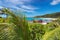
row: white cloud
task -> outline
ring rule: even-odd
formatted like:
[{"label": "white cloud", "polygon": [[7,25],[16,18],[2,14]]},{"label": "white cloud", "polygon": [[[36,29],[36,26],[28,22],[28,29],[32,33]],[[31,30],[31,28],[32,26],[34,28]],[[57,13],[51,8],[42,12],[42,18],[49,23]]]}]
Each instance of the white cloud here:
[{"label": "white cloud", "polygon": [[[2,4],[2,6],[9,8],[17,9],[27,12],[33,12],[39,8],[33,7],[33,6],[29,4],[32,0],[2,0],[4,1],[0,0]],[[27,3],[29,5],[24,5]],[[18,4],[19,6],[20,7],[17,6]],[[0,6],[1,6],[1,5],[0,4]]]},{"label": "white cloud", "polygon": [[6,2],[10,2],[14,4],[23,4],[29,2],[31,2],[31,0],[5,0]]},{"label": "white cloud", "polygon": [[38,8],[31,6],[21,5],[22,10],[23,9],[30,10],[32,11],[33,10],[39,9]]},{"label": "white cloud", "polygon": [[5,7],[0,6],[0,10],[1,9]]},{"label": "white cloud", "polygon": [[49,4],[54,5],[59,4],[60,2],[60,0],[54,0]]},{"label": "white cloud", "polygon": [[31,12],[32,13],[36,11],[32,10],[21,9],[22,11],[27,12]]}]

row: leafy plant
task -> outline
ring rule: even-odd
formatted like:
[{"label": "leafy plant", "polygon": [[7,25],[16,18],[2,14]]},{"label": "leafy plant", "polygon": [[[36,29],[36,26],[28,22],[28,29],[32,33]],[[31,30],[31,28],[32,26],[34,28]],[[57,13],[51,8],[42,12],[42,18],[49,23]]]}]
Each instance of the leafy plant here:
[{"label": "leafy plant", "polygon": [[[16,28],[14,29],[17,35],[18,36],[14,39],[19,40],[29,40],[29,31],[27,22],[26,22],[24,17],[22,16],[19,17],[12,12],[11,10],[7,9],[5,9],[5,8],[1,11],[11,16],[12,18],[11,17],[11,21],[15,26],[16,24]],[[12,27],[13,27],[13,26],[12,25]]]}]

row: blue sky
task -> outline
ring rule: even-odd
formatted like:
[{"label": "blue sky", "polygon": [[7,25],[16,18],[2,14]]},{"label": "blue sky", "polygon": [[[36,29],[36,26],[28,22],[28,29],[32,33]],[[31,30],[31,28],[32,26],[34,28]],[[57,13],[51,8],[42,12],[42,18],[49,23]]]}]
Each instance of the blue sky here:
[{"label": "blue sky", "polygon": [[47,14],[56,12],[60,12],[60,0],[0,0],[0,8],[6,7],[7,8],[14,9],[18,10],[16,9],[23,11],[26,16],[29,17],[33,17],[34,16]]}]

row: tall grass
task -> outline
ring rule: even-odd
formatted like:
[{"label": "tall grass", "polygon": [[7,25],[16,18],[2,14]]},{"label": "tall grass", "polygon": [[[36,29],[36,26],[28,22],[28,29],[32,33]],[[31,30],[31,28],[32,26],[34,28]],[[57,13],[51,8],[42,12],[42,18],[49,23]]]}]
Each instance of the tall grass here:
[{"label": "tall grass", "polygon": [[[52,38],[52,35],[53,35],[53,37],[55,37],[55,35],[53,35],[53,32],[55,34],[56,33],[56,35],[58,36],[58,35],[60,36],[59,34],[57,34],[57,32],[59,33],[59,28],[60,28],[60,25],[57,24],[57,22],[51,22],[52,23],[46,24],[46,25],[42,25],[42,24],[35,24],[34,22],[33,24],[29,24],[30,26],[29,26],[29,29],[30,29],[30,37],[31,37],[31,40],[52,40],[56,38]],[[51,37],[51,39],[47,39]],[[58,38],[60,40],[59,37]],[[51,34],[52,34],[52,35]]]},{"label": "tall grass", "polygon": [[60,20],[56,21],[50,23],[45,25],[33,23],[29,23],[26,21],[26,17],[25,17],[22,15],[20,15],[20,17],[14,14],[14,12],[8,9],[5,9],[5,8],[1,11],[11,16],[10,21],[9,23],[5,24],[0,24],[0,40],[60,40]]},{"label": "tall grass", "polygon": [[[6,10],[5,8],[1,11],[11,16],[13,18],[11,20],[14,25],[16,25],[16,28],[14,29],[17,35],[18,36],[14,39],[19,40],[29,40],[29,31],[28,24],[25,19],[25,17],[21,16],[19,17],[12,12],[11,10],[7,9]],[[13,26],[12,25],[12,27],[13,27]]]},{"label": "tall grass", "polygon": [[45,33],[45,35],[44,35],[42,40],[60,40],[60,27],[57,28],[52,31]]}]

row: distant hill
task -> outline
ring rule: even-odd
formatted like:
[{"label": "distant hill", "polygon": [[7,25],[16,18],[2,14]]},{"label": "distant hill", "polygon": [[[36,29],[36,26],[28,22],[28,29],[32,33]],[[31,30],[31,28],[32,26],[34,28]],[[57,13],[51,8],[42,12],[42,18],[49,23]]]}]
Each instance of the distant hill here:
[{"label": "distant hill", "polygon": [[53,13],[40,16],[34,16],[37,18],[55,18],[60,17],[60,12],[55,12],[57,13]]}]

